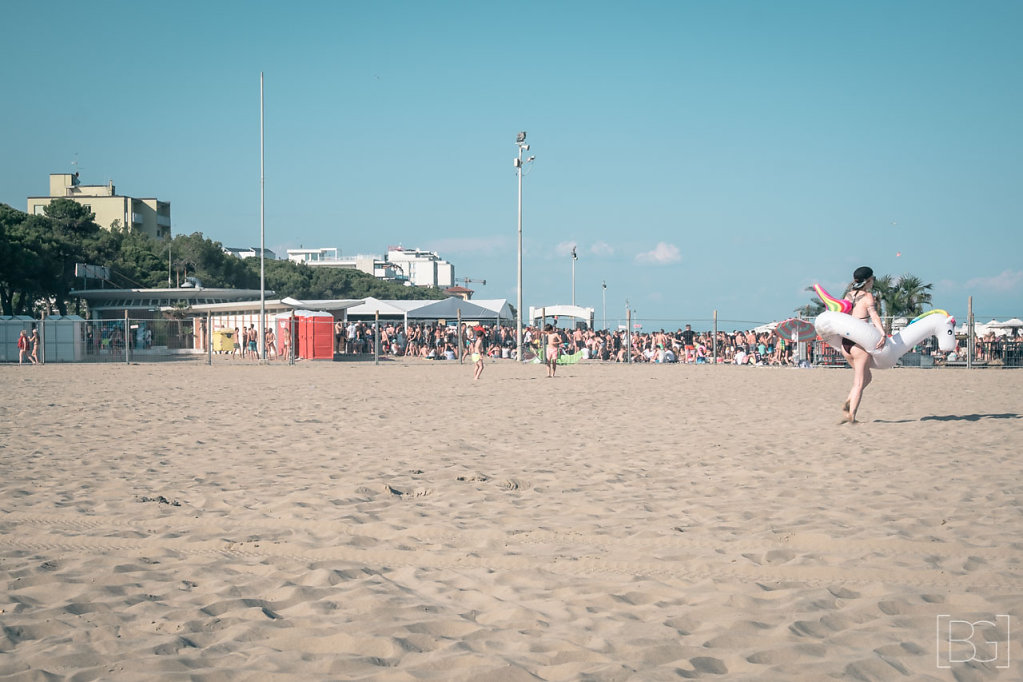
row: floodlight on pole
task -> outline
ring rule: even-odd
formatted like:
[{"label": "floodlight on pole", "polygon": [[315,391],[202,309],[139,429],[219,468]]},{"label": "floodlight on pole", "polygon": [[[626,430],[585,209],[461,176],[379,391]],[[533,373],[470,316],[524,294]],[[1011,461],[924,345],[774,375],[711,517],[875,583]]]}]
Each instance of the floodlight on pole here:
[{"label": "floodlight on pole", "polygon": [[606,318],[606,290],[607,288],[606,281],[602,281],[602,303],[603,329],[606,330],[607,329]]},{"label": "floodlight on pole", "polygon": [[260,309],[259,328],[257,342],[258,356],[261,361],[266,360],[265,335],[265,318],[266,314],[265,299],[265,224],[264,201],[264,124],[263,85],[264,75],[261,71],[260,76]]},{"label": "floodlight on pole", "polygon": [[572,263],[572,304],[573,308],[576,304],[575,289],[575,264],[577,260],[577,255],[576,246],[573,246],[571,251]]},{"label": "floodlight on pole", "polygon": [[523,272],[522,263],[523,259],[522,234],[522,180],[524,163],[531,163],[536,157],[531,155],[523,161],[523,153],[529,150],[529,145],[525,143],[526,137],[526,131],[517,133],[516,142],[518,149],[518,154],[514,161],[517,174],[518,186],[518,210],[517,235],[518,239],[517,284],[516,329],[516,362],[523,362],[523,350],[522,345],[523,337],[522,322],[523,300]]}]

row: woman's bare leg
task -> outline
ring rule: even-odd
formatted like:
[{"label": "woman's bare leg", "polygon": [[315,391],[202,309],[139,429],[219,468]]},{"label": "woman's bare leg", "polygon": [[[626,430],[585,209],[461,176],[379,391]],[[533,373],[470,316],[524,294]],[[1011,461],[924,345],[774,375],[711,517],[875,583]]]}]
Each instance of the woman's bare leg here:
[{"label": "woman's bare leg", "polygon": [[869,366],[871,358],[867,352],[858,346],[854,346],[849,353],[852,360],[852,367],[854,371],[854,382],[847,401],[847,421],[855,424],[857,410],[862,398],[863,391],[870,383],[872,378]]}]

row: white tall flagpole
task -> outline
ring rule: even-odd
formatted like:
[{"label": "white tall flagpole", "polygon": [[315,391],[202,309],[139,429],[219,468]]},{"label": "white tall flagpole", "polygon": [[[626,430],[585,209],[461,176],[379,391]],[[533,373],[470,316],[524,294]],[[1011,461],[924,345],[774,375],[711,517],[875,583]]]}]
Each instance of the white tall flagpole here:
[{"label": "white tall flagpole", "polygon": [[265,337],[265,252],[264,244],[265,240],[264,193],[264,136],[263,71],[260,75],[260,234],[260,308],[259,335],[257,340],[258,354],[261,361],[266,360]]}]

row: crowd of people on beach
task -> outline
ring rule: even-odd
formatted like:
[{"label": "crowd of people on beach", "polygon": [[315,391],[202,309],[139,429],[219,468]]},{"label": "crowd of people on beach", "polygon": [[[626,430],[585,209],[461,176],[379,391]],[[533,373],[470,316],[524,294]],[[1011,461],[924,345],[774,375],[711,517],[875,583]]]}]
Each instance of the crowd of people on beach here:
[{"label": "crowd of people on beach", "polygon": [[[795,365],[797,361],[792,344],[768,332],[741,331],[717,333],[716,338],[710,331],[696,332],[687,324],[684,329],[648,331],[570,329],[543,330],[535,326],[523,327],[523,354],[539,355],[547,346],[546,337],[555,331],[560,338],[559,354],[581,361],[705,364],[715,362],[742,365],[773,366]],[[379,337],[381,356],[416,357],[434,360],[457,360],[476,343],[478,336],[485,356],[491,358],[515,359],[517,350],[516,328],[508,325],[463,324],[459,326],[437,323],[416,323],[406,326],[399,322],[381,322]],[[365,354],[374,352],[374,326],[373,322],[339,321],[335,325],[335,351],[340,354]]]},{"label": "crowd of people on beach", "polygon": [[[800,361],[795,344],[768,331],[745,330],[729,332],[695,331],[687,324],[682,329],[649,331],[603,330],[553,328],[560,338],[560,354],[581,361],[652,363],[708,364],[712,363],[757,366],[797,366]],[[433,360],[456,360],[470,352],[477,336],[481,337],[484,356],[493,359],[515,359],[517,347],[515,326],[501,324],[463,324],[460,329],[455,325],[433,322],[410,323],[407,327],[401,322],[380,321],[380,355],[395,357],[415,357]],[[335,325],[335,353],[350,355],[374,353],[374,323],[370,321],[339,321]],[[989,360],[997,356],[1001,345],[1008,341],[1023,341],[1023,328],[1018,336],[996,336],[989,334],[977,339],[975,360]],[[537,326],[524,326],[523,344],[525,357],[545,354],[547,332]],[[824,344],[807,344],[805,363],[825,359],[817,356],[830,355],[838,363],[842,357]],[[965,340],[960,340],[957,350],[949,355],[948,360],[965,357]]]}]

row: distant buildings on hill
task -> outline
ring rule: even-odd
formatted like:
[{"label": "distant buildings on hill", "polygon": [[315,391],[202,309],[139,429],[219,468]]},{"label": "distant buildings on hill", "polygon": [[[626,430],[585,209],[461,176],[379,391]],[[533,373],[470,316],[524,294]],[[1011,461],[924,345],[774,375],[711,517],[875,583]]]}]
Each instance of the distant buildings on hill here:
[{"label": "distant buildings on hill", "polygon": [[[221,247],[224,253],[241,259],[252,258],[258,258],[260,254],[260,249],[256,247]],[[276,254],[271,249],[262,249],[264,259],[269,260],[277,260]]]},{"label": "distant buildings on hill", "polygon": [[95,223],[106,229],[117,227],[131,231],[140,231],[158,239],[171,238],[171,222],[170,203],[153,198],[136,198],[117,194],[112,180],[105,185],[80,185],[79,174],[75,173],[49,174],[49,196],[27,197],[27,213],[35,215],[45,215],[44,210],[56,198],[66,198],[84,206],[95,215]]},{"label": "distant buildings on hill", "polygon": [[346,269],[355,269],[382,279],[388,279],[403,282],[410,286],[421,286],[447,289],[455,285],[454,265],[441,258],[437,253],[418,249],[406,249],[401,246],[389,246],[385,256],[367,255],[358,255],[351,257],[344,257],[336,247],[311,249],[287,249],[287,259],[313,267],[328,267]]},{"label": "distant buildings on hill", "polygon": [[[68,198],[84,206],[95,215],[95,223],[106,229],[118,228],[139,231],[159,239],[171,239],[170,203],[153,198],[136,198],[118,194],[112,181],[105,185],[81,185],[79,173],[49,174],[49,196],[27,197],[27,210],[29,214],[44,215],[45,208],[56,198]],[[370,255],[342,256],[339,248],[287,249],[287,259],[311,267],[328,267],[357,270],[382,279],[394,280],[412,286],[439,288],[467,299],[471,297],[472,290],[456,286],[454,265],[440,257],[437,253],[418,249],[407,249],[399,245],[387,247],[385,256]],[[222,247],[225,253],[242,259],[260,257],[259,247]],[[262,249],[264,259],[277,259],[276,253],[268,249]]]}]

